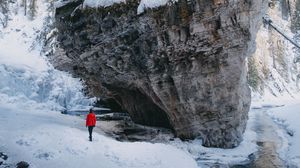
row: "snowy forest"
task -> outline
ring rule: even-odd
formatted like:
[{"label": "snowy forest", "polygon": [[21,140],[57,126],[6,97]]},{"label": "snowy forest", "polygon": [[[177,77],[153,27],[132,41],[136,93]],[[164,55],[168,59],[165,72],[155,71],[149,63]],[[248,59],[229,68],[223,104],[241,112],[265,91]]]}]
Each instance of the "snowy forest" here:
[{"label": "snowy forest", "polygon": [[300,0],[159,0],[0,0],[0,168],[183,168],[295,168],[300,167],[300,44]]}]

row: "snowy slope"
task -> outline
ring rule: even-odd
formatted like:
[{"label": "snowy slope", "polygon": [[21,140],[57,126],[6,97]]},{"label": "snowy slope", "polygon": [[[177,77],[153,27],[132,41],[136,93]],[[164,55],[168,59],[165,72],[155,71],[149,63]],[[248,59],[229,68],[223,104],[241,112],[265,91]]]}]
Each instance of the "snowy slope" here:
[{"label": "snowy slope", "polygon": [[93,99],[86,98],[82,92],[83,88],[82,83],[77,79],[72,78],[69,74],[55,70],[41,53],[42,44],[39,43],[38,38],[44,28],[46,20],[45,19],[50,16],[49,7],[49,3],[46,1],[37,1],[37,13],[34,19],[24,16],[24,7],[21,7],[21,0],[11,4],[10,3],[7,16],[11,19],[7,22],[7,27],[1,29],[0,34],[0,87],[0,102],[5,103],[14,103],[37,102],[43,104],[43,106],[48,106],[48,108],[60,110],[66,108],[71,108],[74,106],[86,106],[92,103]]}]

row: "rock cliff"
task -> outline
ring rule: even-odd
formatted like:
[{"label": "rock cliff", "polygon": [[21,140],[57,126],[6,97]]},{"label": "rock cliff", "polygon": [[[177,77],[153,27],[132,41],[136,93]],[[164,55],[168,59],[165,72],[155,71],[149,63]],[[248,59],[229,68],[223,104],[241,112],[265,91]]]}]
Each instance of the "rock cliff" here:
[{"label": "rock cliff", "polygon": [[133,120],[138,123],[142,124],[172,128],[178,137],[186,139],[201,137],[205,146],[229,148],[237,146],[242,139],[242,135],[245,129],[250,102],[250,90],[247,85],[245,59],[254,52],[256,33],[261,20],[265,0],[241,0],[237,1],[229,0],[181,0],[153,9],[149,9],[138,15],[137,10],[140,0],[130,0],[107,7],[91,8],[83,8],[81,0],[70,2],[56,9],[56,21],[58,48],[51,57],[52,61],[57,68],[69,71],[85,80],[92,94],[104,98],[112,98],[128,111]]},{"label": "rock cliff", "polygon": [[[249,72],[248,77],[249,83],[254,92],[253,97],[254,101],[261,101],[261,97],[291,97],[295,97],[299,91],[300,67],[299,60],[300,50],[283,36],[270,26],[266,25],[262,25],[257,34],[256,45],[257,43],[257,50],[249,60],[248,66]],[[300,0],[286,0],[276,1],[269,1],[267,12],[268,18],[271,19],[273,24],[276,25],[279,30],[285,33],[285,35],[289,37],[299,44],[300,40],[299,32],[300,28],[299,23],[299,18]]]}]

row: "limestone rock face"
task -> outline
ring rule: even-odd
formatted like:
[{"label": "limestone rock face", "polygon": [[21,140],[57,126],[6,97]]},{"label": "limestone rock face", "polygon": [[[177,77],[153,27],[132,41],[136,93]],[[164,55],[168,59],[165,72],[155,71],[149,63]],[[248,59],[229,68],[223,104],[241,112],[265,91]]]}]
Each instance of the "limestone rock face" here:
[{"label": "limestone rock face", "polygon": [[178,137],[186,139],[201,137],[205,146],[230,148],[237,146],[242,139],[242,135],[245,130],[250,101],[250,90],[247,85],[245,60],[255,49],[255,39],[263,11],[264,1],[260,0],[251,1],[247,0],[234,1],[230,0],[180,0],[155,9],[149,9],[137,16],[138,0],[127,0],[126,4],[122,3],[96,9],[80,7],[81,1],[74,1],[56,9],[56,25],[60,50],[51,57],[54,64],[60,69],[69,71],[85,80],[92,94],[104,98],[112,98],[128,111],[134,121],[141,124],[167,127],[172,128]]}]

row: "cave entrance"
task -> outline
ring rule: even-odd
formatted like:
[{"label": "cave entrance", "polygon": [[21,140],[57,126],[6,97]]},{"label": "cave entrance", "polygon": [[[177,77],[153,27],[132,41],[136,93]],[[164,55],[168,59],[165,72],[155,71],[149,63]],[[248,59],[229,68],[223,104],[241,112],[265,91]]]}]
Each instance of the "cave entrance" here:
[{"label": "cave entrance", "polygon": [[156,104],[154,102],[151,98],[144,93],[139,90],[140,89],[130,88],[131,89],[125,88],[115,87],[109,86],[105,86],[112,92],[113,97],[108,101],[111,102],[107,104],[107,107],[111,108],[115,108],[115,110],[120,110],[128,112],[128,113],[131,118],[135,123],[149,126],[160,127],[171,129],[172,129],[167,113],[163,110]]}]

